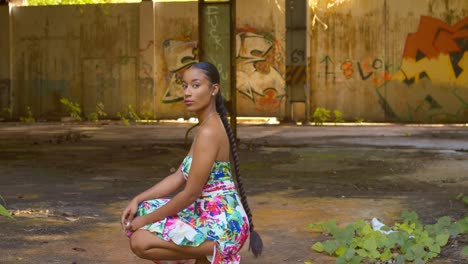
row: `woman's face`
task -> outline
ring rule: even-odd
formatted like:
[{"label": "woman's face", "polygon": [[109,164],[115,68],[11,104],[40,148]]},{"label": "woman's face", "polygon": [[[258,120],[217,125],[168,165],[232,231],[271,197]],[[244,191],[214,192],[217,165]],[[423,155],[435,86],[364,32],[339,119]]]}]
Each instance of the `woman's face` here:
[{"label": "woman's face", "polygon": [[211,101],[214,97],[211,93],[217,93],[217,84],[212,84],[202,69],[191,68],[184,72],[182,87],[184,90],[184,101],[188,111],[197,112],[208,107]]}]

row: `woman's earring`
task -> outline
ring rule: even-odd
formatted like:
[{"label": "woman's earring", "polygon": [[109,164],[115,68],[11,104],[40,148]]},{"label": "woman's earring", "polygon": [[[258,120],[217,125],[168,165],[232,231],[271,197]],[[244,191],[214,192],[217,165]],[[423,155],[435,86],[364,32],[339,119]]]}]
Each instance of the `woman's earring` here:
[{"label": "woman's earring", "polygon": [[215,96],[215,93],[213,91],[212,96]]}]

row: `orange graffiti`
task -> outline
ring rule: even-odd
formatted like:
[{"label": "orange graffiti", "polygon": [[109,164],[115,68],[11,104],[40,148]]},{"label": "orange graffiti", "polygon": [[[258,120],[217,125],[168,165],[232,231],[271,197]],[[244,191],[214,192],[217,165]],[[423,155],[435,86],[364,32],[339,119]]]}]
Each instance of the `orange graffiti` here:
[{"label": "orange graffiti", "polygon": [[403,54],[403,58],[412,58],[418,60],[422,55],[430,59],[437,57],[441,54],[446,54],[463,51],[463,47],[460,47],[457,41],[468,37],[468,17],[465,18],[452,26],[436,18],[425,16],[421,16],[420,22],[417,32],[408,34],[405,48]]},{"label": "orange graffiti", "polygon": [[274,89],[268,89],[264,91],[264,95],[258,98],[258,105],[255,107],[259,110],[266,113],[275,113],[278,111],[280,104],[280,99],[278,96],[278,92]]},{"label": "orange graffiti", "polygon": [[379,88],[380,87],[387,81],[392,79],[392,76],[388,73],[390,72],[387,71],[383,72],[379,72],[381,73],[375,72],[374,73],[375,77],[372,80],[372,82],[375,88]]},{"label": "orange graffiti", "polygon": [[420,22],[417,33],[408,34],[406,41],[405,48],[399,72],[393,75],[392,80],[399,80],[410,86],[417,83],[422,79],[427,79],[434,83],[450,83],[458,87],[465,87],[468,80],[468,59],[468,55],[466,41],[468,38],[468,16],[452,26],[438,19],[422,16]]},{"label": "orange graffiti", "polygon": [[351,61],[345,61],[341,66],[342,71],[343,69],[343,73],[347,79],[351,79],[352,77],[353,72],[352,67],[353,65]]}]

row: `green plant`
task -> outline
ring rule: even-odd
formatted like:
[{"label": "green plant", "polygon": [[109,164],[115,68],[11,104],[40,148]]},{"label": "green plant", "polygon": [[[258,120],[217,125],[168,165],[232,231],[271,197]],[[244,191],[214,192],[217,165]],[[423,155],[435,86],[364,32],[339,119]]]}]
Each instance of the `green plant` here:
[{"label": "green plant", "polygon": [[96,107],[97,115],[101,117],[106,117],[107,115],[107,114],[104,110],[104,104],[101,102],[99,102]]},{"label": "green plant", "polygon": [[96,112],[93,112],[87,115],[87,120],[90,121],[97,121],[101,118],[99,117],[103,117],[107,116],[107,114],[104,110],[104,104],[101,102],[99,102],[96,107]]},{"label": "green plant", "polygon": [[364,122],[364,118],[356,118],[355,121],[356,123],[361,124]]},{"label": "green plant", "polygon": [[121,120],[124,125],[127,126],[129,125],[129,120],[124,116],[126,115],[123,115],[119,112],[117,112],[117,115]]},{"label": "green plant", "polygon": [[[450,236],[454,236],[468,232],[468,216],[456,222],[452,222],[450,218],[446,216],[438,219],[437,223],[430,225],[424,225],[419,222],[418,215],[414,212],[404,212],[400,215],[404,219],[402,223],[395,223],[392,232],[386,235],[379,231],[373,230],[370,224],[361,219],[353,223],[347,225],[343,228],[339,228],[335,220],[313,224],[309,225],[309,228],[327,232],[334,238],[332,239],[315,243],[311,248],[318,252],[323,252],[337,257],[336,264],[347,263],[357,264],[360,263],[378,263],[391,261],[398,264],[403,263],[425,263],[439,255],[442,247],[446,245]],[[389,231],[389,228],[384,229]]]},{"label": "green plant", "polygon": [[122,121],[125,125],[129,125],[129,121],[140,121],[141,119],[131,104],[130,103],[127,107],[122,113],[118,112],[117,115]]},{"label": "green plant", "polygon": [[330,110],[321,107],[317,107],[314,112],[313,116],[314,120],[315,126],[324,125],[322,124],[330,119]]},{"label": "green plant", "polygon": [[79,121],[81,121],[82,120],[81,115],[82,111],[80,106],[78,103],[70,101],[68,98],[63,98],[63,96],[60,100],[61,103],[67,107],[67,110],[71,117]]},{"label": "green plant", "polygon": [[89,121],[93,122],[97,122],[99,119],[98,114],[95,112],[93,112],[91,113],[87,115],[86,114],[86,119]]},{"label": "green plant", "polygon": [[31,109],[28,105],[27,110],[27,116],[25,117],[20,117],[20,122],[27,123],[34,123],[35,121],[35,117],[34,119],[33,114]]},{"label": "green plant", "polygon": [[12,114],[12,109],[10,107],[7,107],[3,108],[0,116],[1,116],[8,119],[9,118],[11,118]]},{"label": "green plant", "polygon": [[344,121],[342,112],[338,110],[334,110],[333,112],[334,118],[334,123],[343,123]]},{"label": "green plant", "polygon": [[141,112],[142,119],[145,120],[155,120],[156,118],[154,114],[150,111],[145,111]]},{"label": "green plant", "polygon": [[[11,218],[12,220],[13,218],[13,217],[6,209],[1,203],[0,205],[0,215]],[[2,196],[0,196],[0,200],[2,200],[4,205],[6,206],[6,203]]]},{"label": "green plant", "polygon": [[455,199],[458,200],[462,201],[465,205],[468,205],[468,196],[466,196],[462,193],[461,193],[457,195]]},{"label": "green plant", "polygon": [[129,119],[135,121],[140,121],[141,119],[131,104],[129,104],[127,108],[127,112],[128,116]]}]

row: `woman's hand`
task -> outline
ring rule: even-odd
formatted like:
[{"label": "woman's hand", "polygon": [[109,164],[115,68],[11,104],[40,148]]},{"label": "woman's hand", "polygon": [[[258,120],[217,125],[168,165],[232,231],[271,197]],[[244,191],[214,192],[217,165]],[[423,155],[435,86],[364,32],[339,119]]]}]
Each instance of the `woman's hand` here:
[{"label": "woman's hand", "polygon": [[128,225],[131,223],[136,215],[138,206],[138,202],[134,199],[133,199],[124,210],[121,217],[121,223],[122,229],[126,230]]},{"label": "woman's hand", "polygon": [[145,216],[140,216],[135,218],[126,225],[125,228],[126,233],[131,232],[133,233],[134,232],[144,226],[148,224],[147,221],[147,217]]}]

